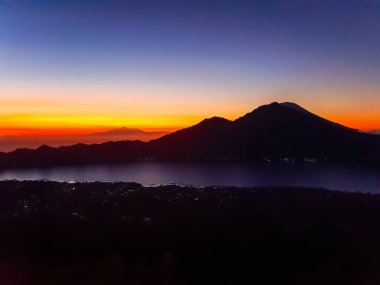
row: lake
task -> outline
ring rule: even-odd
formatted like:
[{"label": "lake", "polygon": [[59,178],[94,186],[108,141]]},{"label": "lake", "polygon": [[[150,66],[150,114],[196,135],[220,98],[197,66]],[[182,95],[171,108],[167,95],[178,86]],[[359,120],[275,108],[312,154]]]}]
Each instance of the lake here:
[{"label": "lake", "polygon": [[291,165],[271,165],[257,166],[238,164],[192,164],[149,162],[141,162],[118,165],[101,165],[66,167],[43,168],[6,170],[0,172],[0,180],[18,179],[23,180],[38,180],[45,179],[55,181],[66,181],[70,180],[81,181],[113,181],[136,182],[146,185],[177,184],[204,186],[216,185],[221,186],[241,186],[245,187],[256,186],[290,186],[321,187],[334,190],[380,193],[380,168],[365,168],[352,165],[305,165],[301,166]]}]

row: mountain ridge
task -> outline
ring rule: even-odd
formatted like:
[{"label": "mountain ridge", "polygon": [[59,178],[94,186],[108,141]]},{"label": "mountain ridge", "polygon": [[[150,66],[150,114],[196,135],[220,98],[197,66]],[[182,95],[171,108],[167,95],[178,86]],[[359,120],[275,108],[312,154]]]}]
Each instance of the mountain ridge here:
[{"label": "mountain ridge", "polygon": [[88,134],[88,136],[103,136],[116,135],[114,136],[123,135],[163,135],[168,134],[168,132],[162,131],[145,131],[137,128],[121,127],[119,128],[112,129],[102,132],[96,132]]},{"label": "mountain ridge", "polygon": [[87,145],[83,144],[54,148],[47,146],[42,146],[35,150],[18,150],[0,155],[0,168],[87,164],[102,163],[121,163],[129,161],[149,160],[170,161],[242,161],[247,162],[280,161],[286,159],[293,161],[302,161],[311,158],[315,161],[355,161],[380,163],[380,136],[363,133],[322,118],[293,103],[273,103],[259,107],[235,120],[231,121],[220,117],[213,117],[205,119],[193,126],[179,130],[148,142],[136,141],[118,141]]}]

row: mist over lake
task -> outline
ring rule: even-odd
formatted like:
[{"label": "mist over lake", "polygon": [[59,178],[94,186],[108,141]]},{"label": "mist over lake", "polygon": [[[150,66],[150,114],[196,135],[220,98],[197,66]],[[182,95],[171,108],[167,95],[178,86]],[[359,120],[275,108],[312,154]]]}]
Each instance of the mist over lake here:
[{"label": "mist over lake", "polygon": [[225,164],[203,164],[148,162],[140,162],[115,165],[102,165],[44,168],[5,170],[0,172],[0,180],[16,179],[25,180],[39,180],[43,179],[55,181],[66,181],[70,180],[81,181],[112,181],[137,182],[144,185],[179,184],[202,186],[235,186],[242,187],[265,186],[292,186],[324,188],[334,190],[380,193],[380,168],[351,165],[271,165]]}]

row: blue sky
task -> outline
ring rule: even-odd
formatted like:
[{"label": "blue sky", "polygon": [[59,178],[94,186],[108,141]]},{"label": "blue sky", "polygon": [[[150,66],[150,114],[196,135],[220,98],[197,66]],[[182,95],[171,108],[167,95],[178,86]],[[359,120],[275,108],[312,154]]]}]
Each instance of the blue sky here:
[{"label": "blue sky", "polygon": [[[120,121],[129,116],[141,117],[154,115],[186,116],[195,115],[201,116],[220,115],[232,118],[261,104],[272,101],[295,101],[314,111],[344,122],[346,113],[350,115],[346,122],[360,127],[380,125],[380,119],[374,107],[380,100],[379,92],[380,62],[380,2],[367,0],[325,1],[115,1],[4,1],[0,3],[0,98],[3,102],[0,112],[8,114],[48,114],[52,107],[48,101],[60,100],[63,108],[55,107],[54,111],[68,116],[99,113],[108,115],[97,106],[114,101]],[[76,99],[80,106],[70,111],[69,104]],[[125,111],[117,109],[125,103]],[[24,103],[19,106],[17,102],[28,102],[26,108]]]}]

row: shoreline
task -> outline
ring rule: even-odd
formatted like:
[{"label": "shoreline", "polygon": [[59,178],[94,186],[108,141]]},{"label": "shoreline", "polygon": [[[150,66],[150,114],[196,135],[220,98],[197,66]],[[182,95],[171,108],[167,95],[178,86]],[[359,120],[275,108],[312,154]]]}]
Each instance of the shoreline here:
[{"label": "shoreline", "polygon": [[272,185],[244,186],[222,185],[200,185],[180,183],[149,184],[145,184],[137,182],[132,181],[112,180],[97,180],[99,181],[91,180],[60,180],[38,179],[0,179],[0,188],[2,183],[14,182],[27,183],[32,183],[36,182],[47,183],[70,184],[98,184],[98,183],[112,186],[113,185],[125,184],[125,186],[133,185],[137,185],[141,188],[147,189],[154,188],[168,187],[193,189],[217,189],[222,190],[226,189],[230,190],[232,189],[238,191],[263,190],[267,189],[269,190],[292,189],[296,189],[313,190],[333,192],[344,193],[371,195],[380,195],[380,193],[366,192],[357,191],[330,189],[323,187],[316,187],[298,186],[286,185],[282,186]]}]

